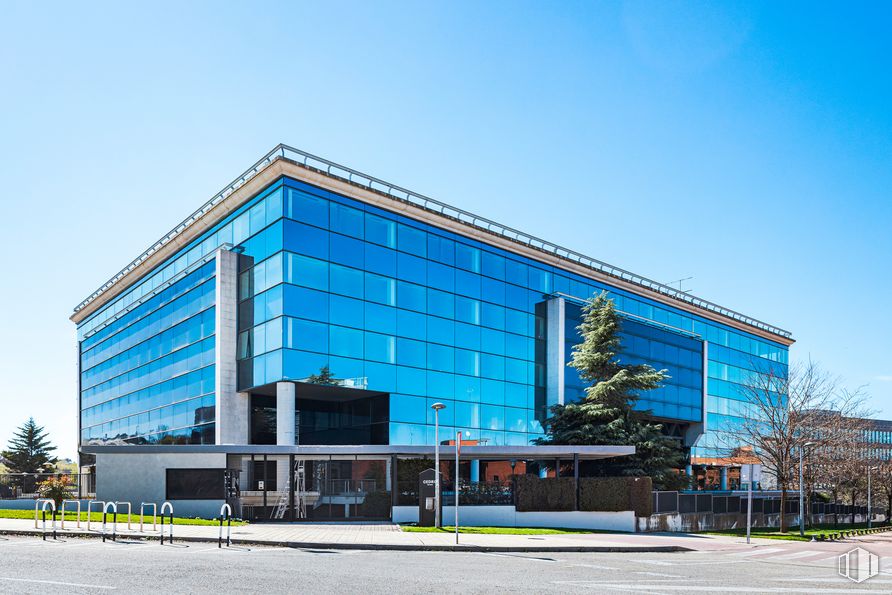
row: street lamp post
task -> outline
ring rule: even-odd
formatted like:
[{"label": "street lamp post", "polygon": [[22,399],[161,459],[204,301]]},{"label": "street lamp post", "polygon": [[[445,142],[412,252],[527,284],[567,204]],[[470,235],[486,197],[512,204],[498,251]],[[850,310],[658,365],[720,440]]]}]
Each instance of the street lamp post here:
[{"label": "street lamp post", "polygon": [[438,421],[439,415],[439,411],[446,407],[443,403],[437,402],[430,407],[435,411],[435,528],[441,528],[440,507],[441,490],[440,483],[439,445],[439,425]]},{"label": "street lamp post", "polygon": [[872,494],[871,471],[877,468],[875,467],[868,466],[867,498],[867,518],[868,529],[872,528]]},{"label": "street lamp post", "polygon": [[[804,537],[804,526],[805,512],[803,478],[803,461],[804,463],[803,454],[805,448],[816,445],[814,442],[807,442],[800,447],[799,482],[799,504],[800,526],[800,537]],[[785,511],[781,511],[782,516]]]}]

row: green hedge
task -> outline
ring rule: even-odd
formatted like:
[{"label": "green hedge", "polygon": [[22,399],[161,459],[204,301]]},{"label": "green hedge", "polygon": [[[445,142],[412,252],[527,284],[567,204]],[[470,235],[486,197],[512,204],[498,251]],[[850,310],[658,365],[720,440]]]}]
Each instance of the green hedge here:
[{"label": "green hedge", "polygon": [[595,477],[595,478],[579,478],[579,509],[586,511],[620,511],[633,510],[637,516],[642,517],[652,515],[652,480],[648,477]]},{"label": "green hedge", "polygon": [[534,475],[517,475],[516,480],[516,510],[521,512],[534,511],[570,511],[575,510],[576,491],[575,481],[572,477],[550,478],[541,479]]}]

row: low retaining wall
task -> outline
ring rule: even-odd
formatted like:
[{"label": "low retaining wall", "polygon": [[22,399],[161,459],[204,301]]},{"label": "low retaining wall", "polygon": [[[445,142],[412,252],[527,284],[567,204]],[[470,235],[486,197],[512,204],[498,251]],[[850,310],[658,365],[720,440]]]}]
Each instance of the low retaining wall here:
[{"label": "low retaining wall", "polygon": [[[459,525],[464,526],[534,527],[585,529],[635,532],[635,520],[634,511],[607,512],[572,511],[518,512],[514,506],[459,506]],[[393,522],[402,523],[418,522],[418,506],[394,506],[392,510]],[[443,506],[443,525],[450,525],[454,524],[455,512],[453,506]]]},{"label": "low retaining wall", "polygon": [[[700,531],[746,529],[746,514],[740,513],[726,513],[722,514],[708,513],[666,513],[637,518],[637,530],[641,532],[696,532]],[[752,513],[752,527],[779,527],[780,515],[774,514]],[[812,515],[809,520],[814,524],[834,524],[836,515]],[[788,527],[799,526],[799,514],[787,514],[786,519]],[[844,515],[840,514],[838,519],[841,528],[850,523],[852,518],[850,514]],[[866,515],[859,515],[855,514],[855,523],[863,523],[867,521]]]},{"label": "low retaining wall", "polygon": [[[11,500],[0,500],[0,509],[19,510],[34,510],[36,500],[30,499],[13,499]],[[72,504],[66,504],[66,512],[70,511],[76,511],[76,505]],[[88,500],[86,499],[81,499],[82,511],[86,511]]]}]

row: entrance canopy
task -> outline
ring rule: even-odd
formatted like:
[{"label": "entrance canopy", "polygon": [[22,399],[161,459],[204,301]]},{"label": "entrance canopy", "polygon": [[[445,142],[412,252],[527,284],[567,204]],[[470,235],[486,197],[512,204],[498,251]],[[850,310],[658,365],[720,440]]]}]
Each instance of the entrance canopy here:
[{"label": "entrance canopy", "polygon": [[[324,457],[386,457],[415,458],[434,457],[435,446],[383,445],[329,445],[307,446],[254,445],[118,445],[114,446],[82,446],[82,452],[90,454],[101,454],[152,453],[161,454],[216,453],[232,455],[295,455],[301,458]],[[461,447],[460,459],[513,460],[545,460],[564,459],[595,460],[635,454],[635,446],[506,446],[474,445]],[[455,446],[440,445],[440,455],[454,457]]]}]

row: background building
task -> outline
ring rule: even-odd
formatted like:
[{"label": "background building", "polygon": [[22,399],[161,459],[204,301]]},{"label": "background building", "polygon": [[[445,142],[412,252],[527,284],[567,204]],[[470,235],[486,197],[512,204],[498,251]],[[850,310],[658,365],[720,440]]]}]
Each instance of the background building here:
[{"label": "background building", "polygon": [[[606,289],[623,315],[624,359],[667,369],[671,379],[638,403],[698,458],[716,460],[726,452],[716,429],[741,411],[736,387],[756,368],[786,370],[790,333],[733,311],[298,150],[279,146],[75,308],[79,347],[80,445],[88,463],[94,454],[127,452],[118,445],[206,445],[256,445],[303,446],[338,445],[418,446],[434,444],[434,401],[447,405],[440,413],[441,440],[457,434],[486,447],[524,447],[541,434],[549,406],[580,397],[582,386],[574,370],[567,367],[583,300]],[[260,473],[254,463],[237,463],[245,480]],[[280,460],[277,473],[289,472]]]}]

